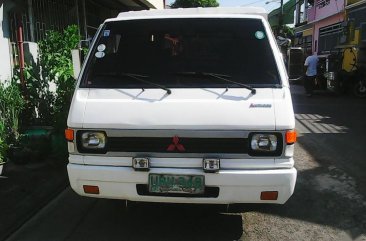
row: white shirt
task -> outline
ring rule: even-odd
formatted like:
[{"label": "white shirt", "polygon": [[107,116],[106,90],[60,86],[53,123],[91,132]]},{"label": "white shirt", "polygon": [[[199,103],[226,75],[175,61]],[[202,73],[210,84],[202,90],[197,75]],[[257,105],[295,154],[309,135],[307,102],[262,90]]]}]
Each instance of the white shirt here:
[{"label": "white shirt", "polygon": [[308,66],[306,73],[306,76],[313,76],[317,75],[317,69],[318,57],[315,55],[311,55],[306,58],[304,66]]}]

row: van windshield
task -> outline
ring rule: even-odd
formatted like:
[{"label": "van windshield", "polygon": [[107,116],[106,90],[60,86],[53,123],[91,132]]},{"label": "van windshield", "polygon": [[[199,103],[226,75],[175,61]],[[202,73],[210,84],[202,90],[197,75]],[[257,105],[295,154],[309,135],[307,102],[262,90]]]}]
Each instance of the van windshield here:
[{"label": "van windshield", "polygon": [[262,21],[258,19],[212,18],[202,18],[194,19],[190,18],[172,19],[163,19],[133,20],[124,21],[108,22],[104,25],[97,39],[87,64],[80,87],[101,88],[158,88],[162,86],[169,88],[243,88],[235,82],[258,88],[263,87],[279,86],[281,84],[275,60]]}]

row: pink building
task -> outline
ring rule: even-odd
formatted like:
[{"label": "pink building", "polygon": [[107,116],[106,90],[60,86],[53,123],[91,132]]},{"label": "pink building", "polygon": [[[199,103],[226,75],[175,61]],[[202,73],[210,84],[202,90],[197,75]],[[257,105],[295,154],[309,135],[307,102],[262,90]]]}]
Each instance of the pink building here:
[{"label": "pink building", "polygon": [[331,49],[338,44],[339,37],[342,32],[342,23],[344,20],[344,8],[345,4],[344,0],[317,0],[316,2],[317,4],[313,7],[315,12],[314,16],[313,39],[313,51],[320,53]]},{"label": "pink building", "polygon": [[[314,0],[311,5],[305,0],[303,6],[303,12],[302,14],[300,6],[296,12],[296,18],[299,19],[295,28],[295,32],[298,39],[302,39],[302,41],[296,41],[300,47],[302,44],[304,48],[311,48],[315,52],[321,53],[333,49],[338,43],[340,35],[342,32],[342,23],[344,19],[345,0]],[[306,41],[306,45],[303,44],[304,40]]]}]

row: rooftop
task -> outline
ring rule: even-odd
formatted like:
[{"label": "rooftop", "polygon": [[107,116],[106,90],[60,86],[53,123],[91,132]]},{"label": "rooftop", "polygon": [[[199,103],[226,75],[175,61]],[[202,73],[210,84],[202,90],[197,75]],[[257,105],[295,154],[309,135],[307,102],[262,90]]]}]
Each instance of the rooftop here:
[{"label": "rooftop", "polygon": [[167,9],[159,10],[153,9],[149,10],[135,11],[123,12],[118,15],[117,18],[109,19],[109,21],[112,21],[124,19],[136,19],[147,18],[145,19],[153,18],[170,17],[174,16],[178,17],[191,16],[198,16],[198,15],[202,16],[223,15],[233,15],[237,14],[251,16],[261,16],[267,19],[267,13],[264,8],[254,7],[216,7],[212,8],[189,8]]}]

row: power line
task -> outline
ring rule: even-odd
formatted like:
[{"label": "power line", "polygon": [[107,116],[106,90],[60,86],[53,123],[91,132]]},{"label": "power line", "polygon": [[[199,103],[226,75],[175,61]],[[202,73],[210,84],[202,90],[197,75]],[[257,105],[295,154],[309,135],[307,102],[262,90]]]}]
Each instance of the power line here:
[{"label": "power line", "polygon": [[259,0],[249,3],[241,5],[242,6],[247,6],[261,2],[264,2],[268,0]]}]

